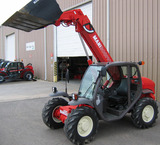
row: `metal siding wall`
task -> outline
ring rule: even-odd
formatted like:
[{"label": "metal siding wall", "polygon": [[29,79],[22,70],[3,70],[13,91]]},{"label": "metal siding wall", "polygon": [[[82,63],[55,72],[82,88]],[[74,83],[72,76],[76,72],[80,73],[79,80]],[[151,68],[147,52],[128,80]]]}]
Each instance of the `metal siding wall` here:
[{"label": "metal siding wall", "polygon": [[160,44],[160,8],[160,0],[110,0],[110,51],[111,55],[115,61],[136,61],[143,60],[147,63],[143,66],[140,66],[140,68],[142,75],[151,79],[156,83],[156,94],[160,101]]},{"label": "metal siding wall", "polygon": [[47,80],[49,81],[53,81],[53,57],[51,60],[51,53],[53,53],[53,26],[49,26],[48,28],[47,26]]},{"label": "metal siding wall", "polygon": [[93,25],[96,31],[100,37],[106,47],[107,47],[107,1],[105,0],[99,0],[101,1],[96,0],[92,0],[93,6]]},{"label": "metal siding wall", "polygon": [[63,11],[64,10],[70,8],[83,2],[86,2],[88,0],[57,0],[57,2]]},{"label": "metal siding wall", "polygon": [[158,13],[157,11],[158,15],[157,17],[158,23],[157,27],[158,26],[157,30],[158,29],[157,33],[158,31],[158,40],[157,38],[158,41],[157,53],[158,52],[157,54],[158,58],[156,62],[157,62],[157,68],[158,66],[157,70],[158,70],[156,78],[158,83],[156,84],[157,86],[157,93],[159,97],[159,101],[160,99],[160,1],[158,0],[157,2],[158,4],[157,5],[158,9],[157,7]]}]

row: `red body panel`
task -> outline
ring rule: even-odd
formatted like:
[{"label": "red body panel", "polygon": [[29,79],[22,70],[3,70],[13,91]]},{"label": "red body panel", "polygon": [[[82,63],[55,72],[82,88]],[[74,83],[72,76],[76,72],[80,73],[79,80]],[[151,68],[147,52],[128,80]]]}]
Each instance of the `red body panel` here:
[{"label": "red body panel", "polygon": [[20,77],[23,78],[23,77],[25,73],[25,72],[29,71],[30,73],[31,71],[34,77],[34,71],[32,66],[30,64],[29,66],[25,66],[25,68],[23,72],[22,72]]},{"label": "red body panel", "polygon": [[155,95],[154,97],[155,91],[155,85],[154,81],[151,80],[151,79],[144,77],[142,77],[142,89],[144,90],[148,89],[146,90],[151,90],[153,93],[142,94],[141,98],[145,97],[149,97],[153,99],[154,101],[155,99]]},{"label": "red body panel", "polygon": [[0,71],[4,71],[5,69],[6,68],[1,68]]},{"label": "red body panel", "polygon": [[0,70],[0,74],[5,75],[3,76],[7,76],[7,73],[3,71]]},{"label": "red body panel", "polygon": [[155,85],[154,81],[150,80],[149,78],[143,77],[142,78],[142,89],[148,89],[152,91],[153,91],[154,95],[155,93]]},{"label": "red body panel", "polygon": [[77,105],[73,106],[69,105],[71,106],[62,106],[55,110],[52,115],[63,122],[64,123],[67,118],[68,114],[71,113],[72,110],[77,108],[78,107],[84,106],[92,108],[94,107],[87,105]]}]

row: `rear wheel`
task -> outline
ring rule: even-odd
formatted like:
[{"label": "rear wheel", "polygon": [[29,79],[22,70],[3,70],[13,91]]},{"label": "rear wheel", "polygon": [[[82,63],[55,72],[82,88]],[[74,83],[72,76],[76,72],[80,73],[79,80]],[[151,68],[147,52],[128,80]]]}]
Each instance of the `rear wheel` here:
[{"label": "rear wheel", "polygon": [[138,102],[135,106],[132,112],[132,113],[131,117],[133,122],[136,127],[141,128],[147,128],[152,126],[155,122],[158,116],[157,113],[158,115],[158,107],[156,103],[153,99],[149,98],[142,98],[142,99],[138,101]]},{"label": "rear wheel", "polygon": [[32,66],[32,64],[30,63],[28,63],[27,66]]},{"label": "rear wheel", "polygon": [[2,75],[0,75],[0,83],[4,82],[5,80],[4,76]]},{"label": "rear wheel", "polygon": [[50,128],[55,129],[62,128],[64,125],[62,122],[53,116],[54,112],[57,108],[61,106],[65,106],[68,105],[68,102],[65,100],[61,98],[53,98],[53,99],[48,101],[48,103],[46,103],[42,111],[42,118],[44,123]]},{"label": "rear wheel", "polygon": [[68,116],[65,122],[64,131],[67,137],[72,143],[80,145],[92,141],[97,131],[98,125],[98,118],[96,112],[92,109],[88,107],[79,107],[75,109],[74,109]]},{"label": "rear wheel", "polygon": [[33,79],[33,74],[30,72],[26,72],[24,75],[24,79],[28,81]]}]

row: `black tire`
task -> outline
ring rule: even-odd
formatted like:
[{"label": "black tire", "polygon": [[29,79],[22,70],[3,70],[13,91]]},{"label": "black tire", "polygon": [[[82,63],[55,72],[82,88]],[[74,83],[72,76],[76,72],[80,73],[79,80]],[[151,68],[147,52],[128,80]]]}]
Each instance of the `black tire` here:
[{"label": "black tire", "polygon": [[33,75],[32,72],[25,72],[23,78],[27,81],[29,81],[33,79]]},{"label": "black tire", "polygon": [[65,100],[61,98],[53,98],[53,99],[48,101],[48,103],[46,103],[42,111],[42,117],[43,121],[46,125],[47,126],[52,129],[55,129],[62,128],[64,125],[61,121],[53,117],[53,115],[52,115],[54,110],[58,107],[60,106],[64,106],[68,105],[68,102]]},{"label": "black tire", "polygon": [[158,117],[158,107],[156,101],[152,100],[154,99],[148,98],[144,98],[140,99],[134,107],[132,113],[131,117],[134,125],[138,128],[148,128],[152,126],[155,122]]},{"label": "black tire", "polygon": [[4,76],[2,75],[0,75],[0,83],[4,82],[5,80]]},{"label": "black tire", "polygon": [[[95,110],[88,107],[79,107],[77,108],[72,110],[65,121],[64,131],[67,137],[72,143],[80,145],[83,144],[88,143],[93,140],[94,137],[97,132],[98,124],[98,118],[96,113]],[[83,123],[85,124],[81,124],[81,123],[83,119],[89,120]],[[87,133],[83,130],[88,130],[88,132]],[[87,129],[84,129],[84,125],[85,127],[86,125]],[[90,123],[88,126],[87,125],[87,123]],[[91,123],[90,122],[91,120]]]}]

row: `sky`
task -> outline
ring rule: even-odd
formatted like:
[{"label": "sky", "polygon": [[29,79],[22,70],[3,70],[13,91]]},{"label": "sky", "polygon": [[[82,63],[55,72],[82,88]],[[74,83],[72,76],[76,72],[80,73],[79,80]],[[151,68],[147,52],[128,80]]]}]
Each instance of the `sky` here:
[{"label": "sky", "polygon": [[32,0],[0,0],[0,25],[4,22],[17,11],[18,11],[28,3]]}]

